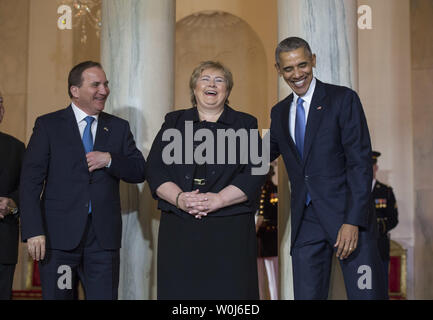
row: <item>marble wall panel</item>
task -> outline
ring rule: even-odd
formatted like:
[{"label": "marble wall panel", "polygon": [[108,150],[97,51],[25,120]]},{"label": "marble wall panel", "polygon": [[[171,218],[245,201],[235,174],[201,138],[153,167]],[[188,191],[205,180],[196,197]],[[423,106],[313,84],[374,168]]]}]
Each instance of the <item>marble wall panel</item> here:
[{"label": "marble wall panel", "polygon": [[412,88],[413,120],[414,166],[415,212],[415,240],[414,259],[415,299],[433,299],[433,272],[430,267],[433,262],[433,174],[432,166],[433,160],[433,46],[432,38],[433,22],[433,3],[429,0],[412,0],[410,4],[411,24],[412,72]]},{"label": "marble wall panel", "polygon": [[[106,105],[107,111],[129,121],[137,146],[143,153],[146,158],[154,138],[160,128],[166,113],[172,110],[174,99],[174,50],[175,0],[132,0],[128,1],[104,0],[102,4],[102,21],[101,48],[102,62],[110,82],[111,96]],[[119,299],[156,299],[156,271],[157,239],[160,213],[156,209],[156,201],[152,198],[147,184],[131,185],[121,183],[121,201],[123,228],[120,272]]]}]

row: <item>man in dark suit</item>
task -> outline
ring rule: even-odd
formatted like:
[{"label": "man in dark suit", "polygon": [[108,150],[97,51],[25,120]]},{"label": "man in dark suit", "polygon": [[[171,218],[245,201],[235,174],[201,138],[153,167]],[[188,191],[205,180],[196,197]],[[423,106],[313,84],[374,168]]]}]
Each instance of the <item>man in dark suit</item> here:
[{"label": "man in dark suit", "polygon": [[369,208],[372,178],[370,137],[362,106],[357,94],[349,88],[323,83],[312,76],[317,59],[304,39],[292,37],[281,41],[276,50],[276,69],[290,87],[293,93],[273,107],[271,114],[271,160],[282,154],[291,184],[291,249],[293,268],[295,299],[326,299],[328,294],[332,257],[333,252],[339,258],[349,299],[384,299],[383,276],[376,241],[374,211]]},{"label": "man in dark suit", "polygon": [[[13,137],[4,133],[0,132],[0,148],[1,152],[0,161],[0,300],[11,299],[13,278],[18,256],[18,238],[19,225],[18,212],[19,198],[18,191],[20,174],[22,161],[25,149],[25,145],[20,141]],[[1,124],[5,112],[2,93],[0,91],[0,122]]]},{"label": "man in dark suit", "polygon": [[376,174],[379,168],[377,161],[381,154],[381,152],[373,151],[372,155],[373,173],[372,194],[377,220],[378,239],[377,239],[379,252],[380,254],[385,274],[386,287],[388,288],[389,265],[390,259],[390,244],[389,231],[396,227],[398,223],[398,210],[395,196],[392,187],[380,182],[376,178]]},{"label": "man in dark suit", "polygon": [[81,279],[87,299],[117,299],[119,275],[119,251],[122,231],[119,186],[120,179],[130,183],[139,183],[144,181],[144,169],[145,161],[141,153],[136,147],[128,122],[103,112],[104,107],[110,91],[105,73],[99,63],[88,61],[79,64],[71,70],[68,80],[68,89],[72,102],[67,108],[37,118],[25,156],[22,170],[20,191],[21,201],[22,239],[27,242],[30,255],[39,262],[43,295],[43,299],[70,299],[75,297],[77,279]]}]

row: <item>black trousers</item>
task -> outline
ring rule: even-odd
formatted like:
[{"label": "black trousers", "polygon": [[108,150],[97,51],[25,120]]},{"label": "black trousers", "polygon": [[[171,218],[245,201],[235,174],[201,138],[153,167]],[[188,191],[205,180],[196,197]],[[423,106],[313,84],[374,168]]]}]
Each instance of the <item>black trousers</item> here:
[{"label": "black trousers", "polygon": [[12,287],[15,268],[16,264],[0,264],[0,300],[10,300],[12,296]]},{"label": "black trousers", "polygon": [[[335,242],[322,225],[315,210],[313,202],[305,208],[303,220],[301,224],[297,239],[292,249],[292,258],[294,285],[294,295],[296,300],[328,299],[332,259],[332,255],[336,254]],[[342,269],[348,299],[363,300],[377,300],[386,299],[383,268],[380,259],[375,234],[365,229],[359,228],[358,245],[355,251],[345,260],[340,260],[340,265]]]},{"label": "black trousers", "polygon": [[120,262],[119,249],[113,250],[106,250],[99,245],[94,232],[92,222],[91,215],[89,215],[88,222],[81,243],[76,249],[68,251],[62,250],[47,249],[45,260],[39,263],[40,269],[43,299],[56,300],[68,300],[77,299],[77,286],[80,280],[83,285],[85,296],[87,300],[116,300],[118,296],[119,272]]}]

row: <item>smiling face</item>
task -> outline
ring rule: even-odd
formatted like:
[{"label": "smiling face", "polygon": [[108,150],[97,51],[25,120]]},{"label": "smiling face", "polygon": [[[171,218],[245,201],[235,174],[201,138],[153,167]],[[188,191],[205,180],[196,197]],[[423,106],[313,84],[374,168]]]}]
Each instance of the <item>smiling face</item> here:
[{"label": "smiling face", "polygon": [[197,104],[197,108],[210,109],[219,109],[224,107],[224,104],[228,96],[227,84],[222,70],[214,69],[204,69],[195,83],[194,94]]},{"label": "smiling face", "polygon": [[81,109],[89,115],[96,115],[104,110],[105,104],[110,92],[105,73],[100,67],[92,67],[83,71],[82,76],[82,84],[80,87],[76,86],[71,86],[70,90],[73,97],[72,99],[75,105]]},{"label": "smiling face", "polygon": [[287,52],[281,52],[279,56],[279,64],[275,65],[279,75],[283,77],[285,81],[296,94],[301,97],[306,94],[313,78],[313,69],[316,65],[316,57],[313,53],[311,57],[303,47]]}]

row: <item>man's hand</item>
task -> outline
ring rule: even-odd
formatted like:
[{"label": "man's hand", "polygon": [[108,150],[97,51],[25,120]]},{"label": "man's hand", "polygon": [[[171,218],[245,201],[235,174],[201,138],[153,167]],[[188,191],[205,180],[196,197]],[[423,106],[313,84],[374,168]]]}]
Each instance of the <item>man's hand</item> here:
[{"label": "man's hand", "polygon": [[336,256],[341,260],[345,259],[356,249],[358,240],[358,226],[347,224],[343,224],[340,229],[337,236],[337,240],[334,247],[338,247]]},{"label": "man's hand", "polygon": [[43,235],[39,235],[41,236],[36,236],[28,239],[27,241],[28,251],[33,260],[39,261],[44,259],[45,255],[45,236]]},{"label": "man's hand", "polygon": [[12,208],[16,208],[16,204],[15,203],[12,199],[4,197],[0,197],[0,220],[2,219],[9,214],[10,214],[10,209]]},{"label": "man's hand", "polygon": [[98,169],[104,168],[105,167],[110,163],[111,157],[110,153],[106,152],[93,151],[86,154],[87,162],[89,170],[89,172],[92,172]]}]

